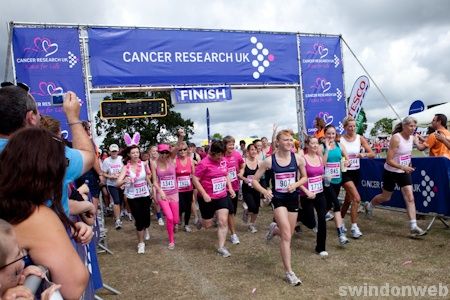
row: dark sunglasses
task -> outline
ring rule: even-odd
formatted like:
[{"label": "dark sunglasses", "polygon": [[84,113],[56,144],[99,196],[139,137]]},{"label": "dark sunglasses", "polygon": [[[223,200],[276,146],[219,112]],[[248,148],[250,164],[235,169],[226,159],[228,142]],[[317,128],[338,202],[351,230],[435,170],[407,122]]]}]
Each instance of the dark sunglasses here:
[{"label": "dark sunglasses", "polygon": [[14,83],[10,82],[2,82],[1,85],[2,89],[3,87],[12,86],[16,86],[21,88],[27,92],[29,92],[30,88],[24,83],[19,82],[15,85]]},{"label": "dark sunglasses", "polygon": [[187,148],[183,148],[178,150],[181,152],[182,151],[187,151],[189,149]]},{"label": "dark sunglasses", "polygon": [[22,254],[24,255],[15,260],[0,267],[0,271],[1,270],[13,264],[22,260],[24,261],[25,265],[26,265],[30,262],[30,258],[24,249],[23,251],[22,249]]},{"label": "dark sunglasses", "polygon": [[168,154],[171,152],[167,151],[163,151],[161,152],[158,153],[165,155],[163,154]]}]

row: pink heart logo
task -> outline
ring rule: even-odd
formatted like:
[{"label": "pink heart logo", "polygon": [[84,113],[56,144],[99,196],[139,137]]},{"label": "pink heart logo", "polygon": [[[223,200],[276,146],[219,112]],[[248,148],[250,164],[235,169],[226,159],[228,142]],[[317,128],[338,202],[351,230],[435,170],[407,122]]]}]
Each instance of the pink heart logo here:
[{"label": "pink heart logo", "polygon": [[328,54],[328,49],[322,45],[319,45],[318,48],[318,52],[320,56],[320,58],[323,58],[327,56]]},{"label": "pink heart logo", "polygon": [[326,93],[331,87],[331,83],[327,81],[324,79],[322,79],[320,83],[320,85],[323,91],[323,93]]},{"label": "pink heart logo", "polygon": [[329,113],[324,113],[323,115],[323,119],[326,124],[326,126],[332,124],[334,118],[332,117],[334,116],[327,114]]},{"label": "pink heart logo", "polygon": [[63,93],[64,91],[62,87],[57,87],[55,83],[51,82],[40,82],[39,85],[39,93],[32,93],[37,95],[44,96],[58,94]]},{"label": "pink heart logo", "polygon": [[51,41],[47,39],[43,39],[42,42],[42,48],[47,54],[44,56],[46,57],[50,56],[58,51],[58,44],[54,43],[51,43]]}]

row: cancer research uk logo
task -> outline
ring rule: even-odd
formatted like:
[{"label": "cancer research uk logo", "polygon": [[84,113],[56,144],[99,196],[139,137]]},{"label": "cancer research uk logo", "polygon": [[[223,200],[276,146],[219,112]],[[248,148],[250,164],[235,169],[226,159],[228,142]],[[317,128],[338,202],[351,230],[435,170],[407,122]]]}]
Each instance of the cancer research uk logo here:
[{"label": "cancer research uk logo", "polygon": [[330,53],[329,49],[323,44],[318,42],[313,44],[312,49],[311,49],[307,51],[307,55],[312,55],[313,57],[314,58],[310,58],[302,59],[302,63],[305,64],[310,64],[314,66],[318,67],[323,64],[330,64],[334,65],[334,68],[337,68],[340,64],[340,60],[339,58],[335,53],[332,58],[328,57]]},{"label": "cancer research uk logo", "polygon": [[434,182],[426,172],[427,171],[423,170],[421,172],[422,179],[420,185],[422,189],[421,193],[425,200],[423,202],[423,206],[427,208],[428,205],[438,192],[438,188],[435,184]]},{"label": "cancer research uk logo", "polygon": [[325,78],[321,77],[317,77],[315,81],[310,87],[311,91],[313,91],[313,93],[307,93],[305,94],[305,98],[313,98],[308,101],[313,102],[327,102],[325,98],[336,97],[337,101],[341,100],[343,95],[342,91],[338,88],[333,89],[332,84],[332,83]]},{"label": "cancer research uk logo", "polygon": [[[35,37],[33,40],[33,46],[24,48],[23,52],[25,57],[20,57],[16,59],[16,63],[21,64],[30,64],[30,68],[46,68],[45,63],[49,63],[56,64],[50,68],[59,68],[59,64],[62,63],[68,64],[68,68],[72,68],[78,63],[79,59],[75,54],[70,51],[67,52],[67,56],[62,57],[63,54],[58,53],[59,49],[59,45],[46,37]],[[31,54],[34,57],[30,57]]]},{"label": "cancer research uk logo", "polygon": [[252,75],[254,79],[258,79],[270,65],[270,63],[274,61],[275,60],[275,56],[274,55],[270,53],[268,49],[264,47],[263,43],[258,41],[257,37],[251,36],[250,41],[253,45],[251,52],[254,57],[252,61],[252,65],[255,69],[255,70]]}]

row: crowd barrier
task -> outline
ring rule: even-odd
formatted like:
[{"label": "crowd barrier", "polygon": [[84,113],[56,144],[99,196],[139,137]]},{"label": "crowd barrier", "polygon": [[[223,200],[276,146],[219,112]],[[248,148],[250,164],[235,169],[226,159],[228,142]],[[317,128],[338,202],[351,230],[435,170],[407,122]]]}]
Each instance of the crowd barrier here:
[{"label": "crowd barrier", "polygon": [[[416,158],[412,158],[412,165],[416,170],[412,173],[413,189],[417,212],[421,214],[425,214],[434,216],[433,222],[437,216],[447,226],[447,225],[442,217],[450,216],[450,160],[444,157],[420,157]],[[385,159],[361,159],[361,180],[358,188],[362,201],[369,201],[375,196],[381,192],[382,184],[382,178],[384,167]],[[384,207],[401,209],[405,209],[405,202],[397,185],[390,201],[383,203]]]}]

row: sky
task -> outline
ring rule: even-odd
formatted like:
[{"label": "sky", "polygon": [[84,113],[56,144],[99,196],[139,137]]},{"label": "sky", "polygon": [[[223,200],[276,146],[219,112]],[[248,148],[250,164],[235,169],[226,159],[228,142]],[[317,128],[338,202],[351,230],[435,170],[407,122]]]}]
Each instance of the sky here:
[{"label": "sky", "polygon": [[[131,0],[125,1],[107,0],[84,1],[16,0],[8,5],[3,5],[0,17],[0,75],[4,76],[8,32],[7,25],[9,21],[41,23],[99,24],[104,25],[245,30],[340,34],[353,51],[397,112],[402,117],[406,116],[412,100],[420,99],[427,105],[446,102],[450,99],[446,90],[450,85],[450,59],[445,56],[450,54],[450,1],[420,0],[375,1],[291,0],[278,1],[268,0],[208,0],[173,1]],[[274,122],[281,128],[292,128],[297,132],[297,117],[294,89],[266,89],[232,90],[232,101],[224,103],[194,104],[178,104],[173,109],[194,122],[193,141],[198,143],[206,137],[205,110],[209,107],[211,118],[211,134],[233,135],[236,139],[248,136],[270,136]],[[369,128],[378,120],[384,117],[395,118],[396,114],[390,109],[373,83],[362,105],[368,118]],[[348,98],[355,80],[365,73],[348,49],[343,45],[345,91]],[[96,94],[92,96],[92,108],[98,110],[100,95]]]}]

